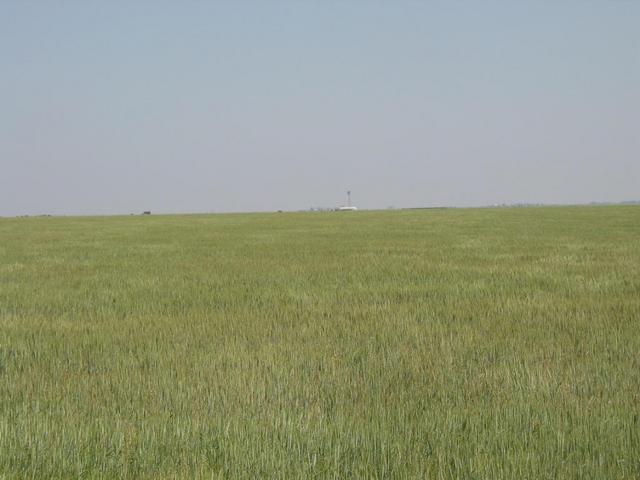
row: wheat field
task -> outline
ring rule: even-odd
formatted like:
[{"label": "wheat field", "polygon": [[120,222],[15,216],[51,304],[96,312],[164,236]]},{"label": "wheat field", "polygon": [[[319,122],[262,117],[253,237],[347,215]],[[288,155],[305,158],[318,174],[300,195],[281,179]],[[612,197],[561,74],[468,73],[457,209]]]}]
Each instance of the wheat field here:
[{"label": "wheat field", "polygon": [[257,478],[640,479],[640,206],[568,207],[101,217],[0,218],[0,479],[85,478]]}]

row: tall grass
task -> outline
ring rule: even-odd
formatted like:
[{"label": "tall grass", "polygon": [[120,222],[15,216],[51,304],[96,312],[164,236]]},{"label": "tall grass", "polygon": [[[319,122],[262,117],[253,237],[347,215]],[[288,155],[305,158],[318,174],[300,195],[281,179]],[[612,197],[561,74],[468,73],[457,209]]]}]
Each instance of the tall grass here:
[{"label": "tall grass", "polygon": [[640,207],[566,207],[556,208],[80,218],[0,219],[0,478],[406,478],[569,479],[640,478]]}]

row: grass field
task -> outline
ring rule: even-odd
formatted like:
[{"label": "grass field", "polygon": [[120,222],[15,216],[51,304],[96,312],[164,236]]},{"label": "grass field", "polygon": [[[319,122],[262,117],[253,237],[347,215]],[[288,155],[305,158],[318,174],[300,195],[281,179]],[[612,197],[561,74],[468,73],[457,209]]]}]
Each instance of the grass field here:
[{"label": "grass field", "polygon": [[0,219],[0,478],[348,478],[607,479],[640,478],[640,206],[467,209],[370,212]]}]

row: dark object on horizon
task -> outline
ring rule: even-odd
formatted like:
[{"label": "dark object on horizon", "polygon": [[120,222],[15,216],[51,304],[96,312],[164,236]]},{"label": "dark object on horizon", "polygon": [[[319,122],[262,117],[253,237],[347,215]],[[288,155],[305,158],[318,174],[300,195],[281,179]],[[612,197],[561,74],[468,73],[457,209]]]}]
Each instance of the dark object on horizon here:
[{"label": "dark object on horizon", "polygon": [[150,215],[151,213],[151,211],[145,211],[144,210],[143,215]]}]

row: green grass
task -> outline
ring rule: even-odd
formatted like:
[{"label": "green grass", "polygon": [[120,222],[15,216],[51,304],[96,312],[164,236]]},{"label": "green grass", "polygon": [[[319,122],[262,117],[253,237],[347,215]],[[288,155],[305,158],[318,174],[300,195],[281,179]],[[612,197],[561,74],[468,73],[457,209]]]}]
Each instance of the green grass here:
[{"label": "green grass", "polygon": [[640,208],[631,206],[276,214],[0,219],[0,478],[386,478],[569,479],[640,478]]}]

